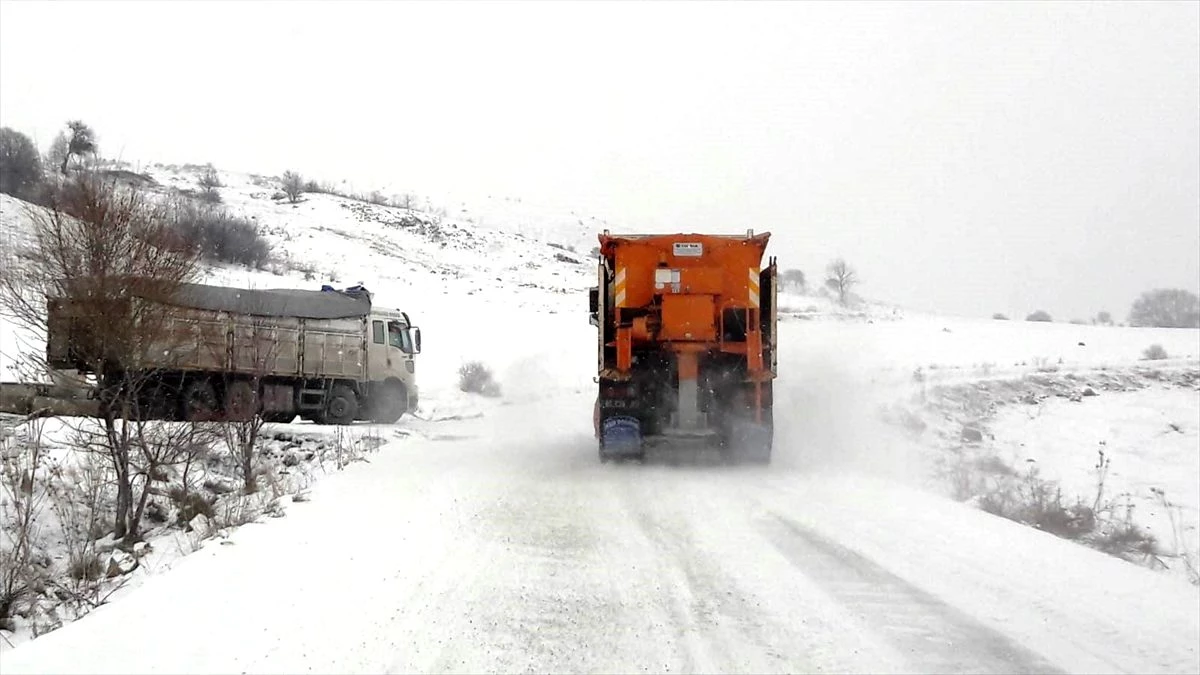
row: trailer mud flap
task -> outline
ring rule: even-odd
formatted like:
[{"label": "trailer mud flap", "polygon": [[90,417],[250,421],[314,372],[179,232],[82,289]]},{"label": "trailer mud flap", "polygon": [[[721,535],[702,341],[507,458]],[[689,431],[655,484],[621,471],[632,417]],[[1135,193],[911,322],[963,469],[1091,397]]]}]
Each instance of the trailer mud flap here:
[{"label": "trailer mud flap", "polygon": [[638,419],[627,416],[614,416],[604,419],[601,426],[600,445],[600,452],[603,457],[630,456],[642,455],[643,450],[640,423]]},{"label": "trailer mud flap", "polygon": [[774,432],[772,424],[740,420],[731,424],[728,438],[726,451],[730,459],[737,462],[764,463],[769,463],[771,459]]}]

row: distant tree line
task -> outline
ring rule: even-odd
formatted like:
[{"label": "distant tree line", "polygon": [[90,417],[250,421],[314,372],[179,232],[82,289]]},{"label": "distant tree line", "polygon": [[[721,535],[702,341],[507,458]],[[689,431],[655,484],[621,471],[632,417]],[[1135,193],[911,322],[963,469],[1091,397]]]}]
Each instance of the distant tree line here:
[{"label": "distant tree line", "polygon": [[[1159,288],[1143,292],[1132,304],[1128,318],[1128,325],[1137,327],[1188,328],[1200,328],[1200,296],[1184,289]],[[1115,325],[1112,315],[1109,311],[1101,311],[1089,321],[1093,325],[1110,326]],[[1025,320],[1033,322],[1053,322],[1053,317],[1044,310],[1037,310],[1027,315]],[[1007,314],[996,313],[991,316],[995,320],[1008,320]],[[1080,325],[1090,323],[1082,319],[1072,319],[1070,323]]]}]

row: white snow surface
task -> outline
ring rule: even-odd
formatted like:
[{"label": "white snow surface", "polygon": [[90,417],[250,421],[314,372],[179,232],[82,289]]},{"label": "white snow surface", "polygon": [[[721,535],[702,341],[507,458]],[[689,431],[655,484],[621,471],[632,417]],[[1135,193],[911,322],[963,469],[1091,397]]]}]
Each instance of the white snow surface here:
[{"label": "white snow surface", "polygon": [[[873,305],[857,314],[835,311],[821,298],[784,296],[776,406],[776,459],[769,468],[721,467],[702,462],[601,465],[591,433],[596,336],[585,315],[593,271],[584,249],[577,265],[557,260],[547,242],[577,242],[579,225],[569,217],[526,226],[527,238],[459,220],[441,242],[386,223],[404,212],[314,194],[295,208],[254,194],[273,191],[224,172],[226,204],[260,220],[291,261],[372,289],[378,302],[408,311],[425,335],[418,363],[422,410],[396,424],[394,440],[364,462],[320,479],[305,502],[288,504],[286,517],[243,526],[222,542],[213,541],[83,618],[0,654],[0,672],[9,673],[436,672],[1200,672],[1200,590],[1179,580],[954,502],[928,487],[924,448],[878,421],[874,408],[927,383],[1018,376],[1051,367],[1067,370],[1129,367],[1150,343],[1162,343],[1174,364],[1194,364],[1200,355],[1200,332],[1009,322],[924,315]],[[1113,435],[1142,434],[1152,425],[1122,421],[1164,410],[1189,430],[1171,445],[1121,469],[1130,487],[1177,467],[1180,498],[1197,460],[1195,429],[1200,393],[1176,392],[1103,396],[1071,423],[1086,431],[1105,421]],[[1017,444],[1039,438],[1044,457],[1091,448],[1091,436],[997,422],[997,438]],[[504,391],[499,400],[479,400],[456,391],[456,369],[468,358],[489,363]],[[313,287],[329,279],[216,268],[209,280],[255,287]],[[0,350],[12,350],[12,326],[0,326]],[[13,228],[12,201],[4,197],[0,223]],[[1074,460],[1052,467],[1070,482]]]},{"label": "white snow surface", "polygon": [[1190,551],[1194,562],[1200,555],[1200,418],[1197,414],[1198,391],[1175,388],[1159,387],[1116,395],[1090,397],[1074,403],[1060,399],[1050,400],[1032,410],[1025,406],[1013,406],[1001,412],[994,425],[998,448],[1011,467],[1036,466],[1041,473],[1054,476],[1068,493],[1093,500],[1098,490],[1098,467],[1101,451],[1108,467],[1103,473],[1103,499],[1116,497],[1119,505],[1133,508],[1137,519],[1163,546]]},{"label": "white snow surface", "polygon": [[[321,480],[308,502],[292,505],[286,518],[240,528],[224,546],[208,546],[109,606],[4,655],[3,672],[492,672],[497,671],[994,672],[1187,672],[1196,669],[1199,628],[1196,590],[1149,570],[880,478],[842,469],[806,469],[786,461],[767,469],[599,465],[587,427],[591,395],[562,393],[553,400],[507,405],[482,418],[454,424],[455,439],[396,442],[367,463]],[[804,447],[802,425],[782,425],[780,446]]]}]

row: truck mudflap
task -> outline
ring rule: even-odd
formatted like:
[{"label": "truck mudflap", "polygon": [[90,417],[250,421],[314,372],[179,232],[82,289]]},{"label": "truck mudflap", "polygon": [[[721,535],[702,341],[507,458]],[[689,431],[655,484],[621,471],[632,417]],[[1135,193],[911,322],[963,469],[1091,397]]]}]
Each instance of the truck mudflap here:
[{"label": "truck mudflap", "polygon": [[599,449],[601,461],[613,458],[626,458],[641,457],[643,453],[643,439],[639,419],[628,416],[611,416],[604,419],[600,429]]},{"label": "truck mudflap", "polygon": [[758,423],[751,421],[739,420],[730,424],[726,438],[724,452],[729,461],[764,464],[770,463],[773,444],[773,426],[770,422]]}]

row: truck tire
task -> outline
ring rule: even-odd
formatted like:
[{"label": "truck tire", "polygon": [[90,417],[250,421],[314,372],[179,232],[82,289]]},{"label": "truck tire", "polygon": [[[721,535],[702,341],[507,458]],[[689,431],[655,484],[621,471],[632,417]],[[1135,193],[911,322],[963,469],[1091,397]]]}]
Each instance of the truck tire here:
[{"label": "truck tire", "polygon": [[229,383],[225,388],[224,395],[224,411],[226,419],[235,420],[250,420],[258,411],[258,398],[251,383],[244,380],[238,380]]},{"label": "truck tire", "polygon": [[206,421],[216,419],[219,411],[217,395],[211,383],[205,379],[193,379],[186,383],[183,388],[180,403],[180,417],[185,421]]},{"label": "truck tire", "polygon": [[318,422],[323,424],[344,425],[349,425],[357,418],[358,410],[358,404],[357,397],[352,389],[344,385],[335,385],[327,396],[324,410]]},{"label": "truck tire", "polygon": [[407,410],[408,404],[407,393],[403,385],[397,382],[387,382],[377,390],[370,406],[372,412],[371,419],[374,423],[392,424],[398,421]]},{"label": "truck tire", "polygon": [[284,424],[292,422],[296,416],[296,412],[264,412],[262,415],[263,420],[268,423],[279,423]]}]

